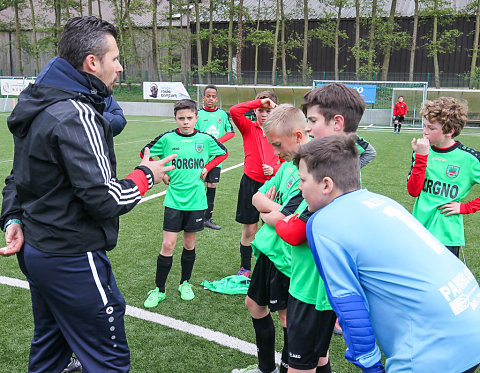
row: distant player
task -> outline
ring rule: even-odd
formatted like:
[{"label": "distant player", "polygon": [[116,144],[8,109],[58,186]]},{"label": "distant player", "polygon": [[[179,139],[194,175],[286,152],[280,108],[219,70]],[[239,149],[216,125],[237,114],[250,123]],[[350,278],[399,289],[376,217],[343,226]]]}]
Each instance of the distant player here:
[{"label": "distant player", "polygon": [[[405,102],[404,101],[404,97],[399,95],[397,103],[394,106],[393,118],[394,120],[394,133],[400,134],[401,126],[404,119],[407,113],[407,106]],[[398,130],[397,132],[397,128],[398,126]]]},{"label": "distant player", "polygon": [[[279,158],[274,153],[273,147],[269,144],[263,132],[262,126],[269,114],[278,105],[278,99],[274,92],[264,91],[257,94],[255,100],[238,104],[231,107],[230,112],[233,121],[242,135],[245,155],[244,166],[244,174],[241,179],[237,202],[236,221],[242,224],[242,233],[240,243],[241,266],[237,274],[249,277],[251,270],[251,261],[252,249],[250,244],[256,234],[259,215],[257,210],[252,204],[252,198],[265,181],[271,178],[280,167]],[[244,115],[253,108],[258,121],[253,122]]]},{"label": "distant player", "polygon": [[116,136],[120,134],[126,126],[127,122],[122,109],[112,95],[110,95],[105,98],[105,108],[103,114],[104,118],[108,121],[111,127],[113,132],[113,136]]},{"label": "distant player", "polygon": [[[195,128],[200,131],[205,132],[215,137],[220,143],[224,143],[235,136],[233,129],[226,112],[216,107],[218,100],[218,92],[215,85],[207,85],[204,90],[203,98],[204,106],[198,113],[198,119],[196,123]],[[205,212],[205,218],[204,225],[209,228],[218,230],[222,228],[212,220],[216,187],[220,177],[221,169],[221,163],[208,173],[205,179],[207,186],[207,203],[208,207]]]},{"label": "distant player", "polygon": [[263,124],[263,129],[276,154],[282,157],[285,161],[277,172],[274,177],[265,182],[254,195],[252,202],[260,214],[264,224],[256,234],[251,244],[257,258],[245,303],[252,317],[253,326],[255,331],[258,354],[258,365],[251,366],[243,369],[234,369],[232,373],[263,373],[278,372],[275,365],[275,329],[273,320],[270,312],[278,312],[284,331],[284,343],[280,372],[287,372],[288,365],[287,316],[288,291],[291,273],[291,246],[281,239],[275,231],[275,224],[280,220],[294,213],[303,199],[298,189],[299,180],[297,167],[292,163],[293,154],[298,148],[299,144],[307,142],[308,138],[305,132],[306,119],[299,109],[291,105],[279,105],[269,116]]},{"label": "distant player", "polygon": [[385,372],[381,360],[383,350],[387,373],[412,372],[439,372],[446,373],[473,372],[480,361],[480,290],[477,282],[468,268],[456,258],[406,210],[398,203],[384,196],[360,189],[360,173],[355,139],[351,137],[332,136],[321,139],[316,139],[301,147],[295,160],[299,165],[300,187],[311,211],[318,211],[308,220],[307,235],[319,272],[324,280],[330,302],[340,321],[347,346],[345,358],[367,372]]},{"label": "distant player", "polygon": [[454,139],[460,134],[467,120],[467,106],[454,98],[442,97],[432,101],[426,101],[422,109],[421,114],[424,118],[423,138],[417,140],[414,138],[411,143],[414,153],[412,157],[412,165],[407,184],[407,188],[410,195],[417,198],[413,210],[413,215],[439,240],[458,257],[460,247],[465,245],[463,214],[474,213],[480,209],[480,197],[466,203],[460,202],[469,194],[472,187],[480,182],[480,152],[465,146]]},{"label": "distant player", "polygon": [[194,296],[192,286],[189,282],[196,257],[195,248],[196,232],[203,230],[204,211],[207,206],[204,183],[204,179],[209,171],[226,159],[228,155],[225,147],[212,136],[198,131],[194,127],[198,117],[196,103],[188,98],[175,103],[174,108],[175,120],[179,128],[162,134],[145,146],[150,149],[151,156],[163,157],[170,154],[179,155],[172,163],[175,167],[164,180],[168,185],[167,192],[164,203],[165,208],[163,226],[163,239],[161,251],[158,257],[155,283],[157,287],[150,291],[148,297],[143,304],[147,308],[153,308],[166,297],[165,284],[172,265],[173,253],[176,244],[178,233],[183,230],[183,250],[181,260],[181,277],[180,284],[178,289],[183,300],[192,300]]}]

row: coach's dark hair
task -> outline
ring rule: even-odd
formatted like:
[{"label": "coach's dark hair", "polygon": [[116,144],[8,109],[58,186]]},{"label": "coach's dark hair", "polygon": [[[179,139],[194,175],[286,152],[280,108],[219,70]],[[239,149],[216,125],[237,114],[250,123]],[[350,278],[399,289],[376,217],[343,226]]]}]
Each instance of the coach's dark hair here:
[{"label": "coach's dark hair", "polygon": [[271,99],[274,103],[278,104],[278,98],[276,94],[272,91],[261,91],[256,95],[255,99],[262,99],[267,98]]},{"label": "coach's dark hair", "polygon": [[298,166],[302,158],[306,164],[307,169],[317,182],[321,182],[324,177],[330,177],[334,182],[336,187],[341,191],[346,192],[360,189],[360,169],[358,157],[359,153],[356,144],[356,136],[352,134],[347,136],[339,135],[335,135],[322,138],[316,138],[305,144],[300,146],[294,158],[294,163]]},{"label": "coach's dark hair", "polygon": [[361,118],[365,109],[365,102],[356,89],[351,88],[339,83],[334,83],[325,85],[307,92],[304,96],[304,100],[302,104],[302,110],[306,115],[308,107],[317,106],[319,111],[325,118],[327,122],[334,118],[335,115],[341,115],[344,119],[344,132],[349,133],[356,132]]},{"label": "coach's dark hair", "polygon": [[180,110],[186,109],[190,109],[194,111],[196,115],[197,113],[198,115],[198,111],[197,107],[196,102],[190,99],[184,99],[177,101],[174,105],[174,116],[176,116],[177,112]]},{"label": "coach's dark hair", "polygon": [[206,86],[203,92],[204,96],[205,94],[208,89],[212,89],[216,91],[217,93],[218,91],[218,90],[216,86],[212,84],[210,84]]},{"label": "coach's dark hair", "polygon": [[105,41],[105,35],[109,34],[116,38],[117,32],[114,26],[108,22],[93,16],[86,16],[84,17],[77,17],[69,19],[66,24],[58,44],[58,56],[68,61],[71,65],[77,69],[81,68],[86,57],[91,54],[102,60],[107,50],[107,44]]}]

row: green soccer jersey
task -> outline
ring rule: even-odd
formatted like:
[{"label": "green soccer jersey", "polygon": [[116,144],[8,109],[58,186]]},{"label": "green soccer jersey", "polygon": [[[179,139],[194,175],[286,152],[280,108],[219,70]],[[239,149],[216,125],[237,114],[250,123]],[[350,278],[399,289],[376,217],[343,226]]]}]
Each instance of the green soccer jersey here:
[{"label": "green soccer jersey", "polygon": [[[440,212],[439,207],[452,201],[461,202],[469,193],[474,184],[480,184],[480,153],[463,145],[459,141],[453,146],[447,149],[440,149],[432,146],[428,155],[426,171],[423,188],[414,205],[413,214],[430,232],[446,246],[465,246],[463,215],[457,214],[446,216]],[[412,161],[412,168],[414,163],[414,155]]]},{"label": "green soccer jersey", "polygon": [[[313,255],[307,242],[304,242],[303,244],[291,247],[291,278],[289,292],[293,297],[305,303],[315,305],[318,311],[332,310],[326,292],[324,283],[316,267]],[[305,200],[303,200],[295,212],[305,223],[308,220],[309,214],[307,210],[308,206]]]},{"label": "green soccer jersey", "polygon": [[[203,108],[198,111],[198,119],[195,125],[196,129],[202,132],[208,133],[218,139],[225,135],[228,132],[234,132],[233,128],[229,120],[228,116],[226,112],[222,110],[217,108],[211,111],[210,111]],[[221,167],[220,163],[217,167]]]},{"label": "green soccer jersey", "polygon": [[157,156],[160,158],[173,154],[178,154],[177,158],[167,165],[173,164],[176,168],[169,172],[170,181],[164,203],[164,206],[179,210],[190,211],[203,210],[207,208],[207,203],[204,183],[200,176],[202,171],[206,164],[216,156],[226,154],[226,148],[213,137],[205,133],[197,131],[190,135],[183,135],[177,130],[173,130],[164,133],[146,145],[150,150],[152,157]]},{"label": "green soccer jersey", "polygon": [[[275,201],[282,206],[280,210],[286,216],[293,214],[301,200],[301,195],[298,189],[299,178],[298,173],[298,168],[291,162],[284,162],[273,178],[269,179],[258,191],[265,193],[273,186],[277,187]],[[256,234],[255,238],[251,245],[257,259],[261,251],[273,262],[277,269],[288,277],[291,277],[291,246],[281,239],[277,234],[274,227],[264,224]]]}]

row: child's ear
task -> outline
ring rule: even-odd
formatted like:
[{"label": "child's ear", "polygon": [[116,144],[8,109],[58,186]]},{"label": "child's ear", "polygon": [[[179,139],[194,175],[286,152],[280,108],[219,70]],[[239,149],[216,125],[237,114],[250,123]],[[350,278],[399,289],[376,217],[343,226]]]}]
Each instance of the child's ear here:
[{"label": "child's ear", "polygon": [[324,185],[322,189],[322,193],[325,195],[328,195],[332,193],[334,189],[335,185],[333,179],[332,179],[329,177],[324,177],[323,179]]},{"label": "child's ear", "polygon": [[335,122],[335,131],[338,132],[343,132],[344,130],[344,118],[342,115],[338,114],[333,117],[333,118]]}]

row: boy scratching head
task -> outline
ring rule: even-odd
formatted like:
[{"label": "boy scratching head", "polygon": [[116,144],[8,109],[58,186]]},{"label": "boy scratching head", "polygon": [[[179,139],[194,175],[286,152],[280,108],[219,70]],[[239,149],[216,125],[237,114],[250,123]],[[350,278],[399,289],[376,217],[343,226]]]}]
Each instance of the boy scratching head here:
[{"label": "boy scratching head", "polygon": [[194,133],[195,129],[195,124],[198,118],[198,112],[196,102],[190,99],[183,99],[176,102],[174,106],[174,117],[176,122],[178,126],[179,132],[184,135],[190,135]]},{"label": "boy scratching head", "polygon": [[353,135],[333,135],[319,139],[315,139],[301,146],[294,158],[294,162],[299,168],[299,173],[300,179],[299,188],[302,192],[303,197],[307,202],[309,211],[316,211],[327,205],[340,195],[356,190],[360,189],[360,169],[358,159],[358,150],[356,144],[356,137]]},{"label": "boy scratching head", "polygon": [[216,86],[211,84],[210,84],[205,87],[204,92],[202,99],[206,108],[209,109],[215,109],[216,105],[218,101],[218,91]]},{"label": "boy scratching head", "polygon": [[263,130],[269,142],[274,148],[275,154],[288,161],[292,160],[294,155],[298,150],[299,145],[303,144],[309,141],[308,135],[306,133],[305,128],[307,123],[304,115],[300,109],[290,104],[282,104],[275,108],[266,119],[263,125]]},{"label": "boy scratching head", "polygon": [[257,123],[262,127],[266,119],[270,113],[278,104],[278,97],[274,92],[270,91],[262,91],[256,95],[255,99],[261,99],[262,104],[261,108],[254,109],[254,112],[257,118]]},{"label": "boy scratching head", "polygon": [[338,83],[324,85],[310,91],[305,94],[302,109],[308,120],[306,131],[311,137],[318,138],[339,134],[355,133],[365,109],[365,105],[364,101],[358,92],[354,89]]}]

